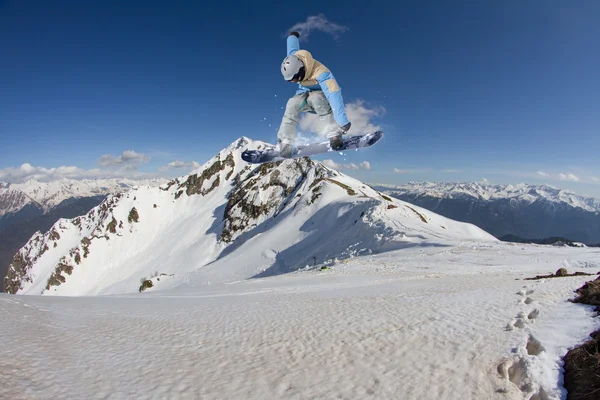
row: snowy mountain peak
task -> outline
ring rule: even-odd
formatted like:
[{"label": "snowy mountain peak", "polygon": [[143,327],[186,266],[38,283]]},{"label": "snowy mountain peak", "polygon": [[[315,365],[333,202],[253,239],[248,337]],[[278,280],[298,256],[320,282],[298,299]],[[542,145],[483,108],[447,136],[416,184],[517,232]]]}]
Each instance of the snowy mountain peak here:
[{"label": "snowy mountain peak", "polygon": [[150,287],[169,288],[183,285],[222,282],[290,272],[318,262],[396,249],[423,243],[462,240],[495,241],[492,236],[471,225],[452,221],[420,208],[383,195],[363,183],[306,158],[254,165],[241,161],[243,150],[263,147],[265,143],[240,138],[191,174],[179,178],[159,187],[141,186],[126,193],[111,196],[84,216],[69,220],[60,220],[45,234],[37,233],[15,256],[5,280],[5,289],[10,293],[71,295],[127,293]]},{"label": "snowy mountain peak", "polygon": [[235,150],[239,150],[241,149],[243,151],[249,146],[251,142],[255,142],[258,144],[266,145],[266,143],[257,141],[252,141],[254,140],[247,138],[249,137],[242,136],[231,144],[227,149],[229,151]]}]

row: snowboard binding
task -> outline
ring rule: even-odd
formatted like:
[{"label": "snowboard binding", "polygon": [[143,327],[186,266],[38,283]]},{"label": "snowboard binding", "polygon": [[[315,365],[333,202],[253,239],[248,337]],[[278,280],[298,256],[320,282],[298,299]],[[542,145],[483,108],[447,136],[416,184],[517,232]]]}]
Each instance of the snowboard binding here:
[{"label": "snowboard binding", "polygon": [[343,141],[341,133],[337,135],[329,138],[329,140],[330,148],[335,151],[342,149],[343,145]]}]

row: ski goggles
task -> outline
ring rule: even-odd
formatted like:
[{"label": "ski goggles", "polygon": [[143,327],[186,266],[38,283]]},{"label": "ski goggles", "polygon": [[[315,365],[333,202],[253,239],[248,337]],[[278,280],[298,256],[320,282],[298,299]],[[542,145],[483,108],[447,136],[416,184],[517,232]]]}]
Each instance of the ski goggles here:
[{"label": "ski goggles", "polygon": [[305,75],[305,68],[303,67],[301,68],[300,68],[299,72],[294,75],[288,82],[292,82],[295,83],[299,82],[303,80]]}]

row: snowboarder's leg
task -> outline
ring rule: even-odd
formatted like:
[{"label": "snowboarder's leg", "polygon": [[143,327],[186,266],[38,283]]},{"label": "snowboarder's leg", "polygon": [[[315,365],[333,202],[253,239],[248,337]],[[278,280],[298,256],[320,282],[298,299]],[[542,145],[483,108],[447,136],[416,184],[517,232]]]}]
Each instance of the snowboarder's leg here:
[{"label": "snowboarder's leg", "polygon": [[328,101],[325,95],[322,91],[309,92],[308,102],[311,107],[325,125],[324,132],[330,143],[330,147],[334,150],[338,150],[343,145],[342,136],[343,132],[341,131],[334,118],[330,103]]},{"label": "snowboarder's leg", "polygon": [[307,100],[313,112],[317,114],[324,125],[323,132],[329,138],[339,134],[340,130],[334,118],[331,106],[325,95],[322,91],[314,91],[310,92]]},{"label": "snowboarder's leg", "polygon": [[307,110],[307,101],[308,93],[301,93],[294,96],[288,100],[286,107],[278,133],[278,141],[281,157],[289,157],[293,154],[293,150],[296,137],[297,126],[299,122],[300,112]]}]

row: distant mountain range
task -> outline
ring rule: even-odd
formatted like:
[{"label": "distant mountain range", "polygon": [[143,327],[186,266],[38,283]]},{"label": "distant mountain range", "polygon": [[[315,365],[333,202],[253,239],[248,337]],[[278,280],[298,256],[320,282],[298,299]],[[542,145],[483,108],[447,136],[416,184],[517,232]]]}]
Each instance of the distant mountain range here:
[{"label": "distant mountain range", "polygon": [[93,180],[63,180],[51,182],[42,182],[31,180],[19,184],[0,182],[0,276],[4,277],[15,253],[38,231],[45,232],[60,218],[72,218],[86,213],[92,208],[98,205],[109,194],[123,192],[139,185],[150,185],[157,186],[166,180],[151,180],[137,181],[125,179]]},{"label": "distant mountain range", "polygon": [[136,186],[145,185],[157,186],[165,182],[165,179],[150,179],[142,180],[120,179],[80,180],[63,179],[50,182],[41,182],[33,179],[22,183],[12,183],[0,182],[0,217],[7,213],[13,213],[19,211],[25,204],[31,204],[45,212],[55,208],[65,201],[71,199],[104,196],[110,193],[118,193]]},{"label": "distant mountain range", "polygon": [[475,183],[423,183],[412,182],[403,186],[375,185],[379,190],[393,197],[406,201],[455,220],[472,223],[499,238],[513,235],[522,238],[542,239],[553,237],[565,238],[571,241],[593,244],[600,243],[600,199],[581,196],[571,192],[544,185],[521,184],[517,185],[490,185]]},{"label": "distant mountain range", "polygon": [[[529,243],[547,245],[562,246],[579,247],[583,247],[584,245],[578,242],[574,242],[566,238],[558,237],[550,237],[542,239],[531,239],[523,238],[513,235],[506,235],[500,238],[500,240],[508,242],[519,243]],[[600,247],[600,244],[588,244],[587,247]]]}]

